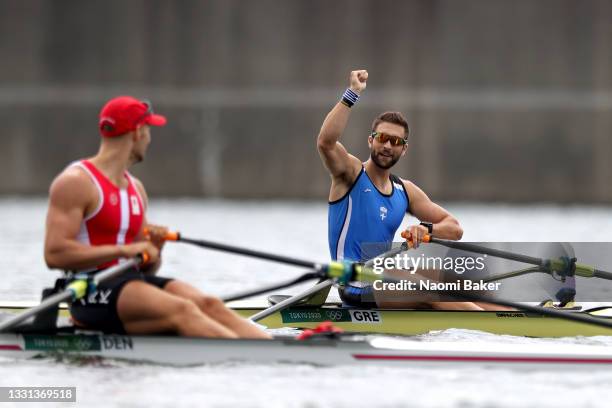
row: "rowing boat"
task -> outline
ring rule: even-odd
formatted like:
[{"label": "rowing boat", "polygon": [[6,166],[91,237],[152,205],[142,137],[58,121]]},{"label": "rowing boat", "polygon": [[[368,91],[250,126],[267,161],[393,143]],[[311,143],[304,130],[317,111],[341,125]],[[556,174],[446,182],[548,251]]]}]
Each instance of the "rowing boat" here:
[{"label": "rowing boat", "polygon": [[321,366],[340,365],[354,365],[433,366],[456,365],[502,366],[516,368],[559,368],[564,366],[612,369],[612,352],[608,347],[583,345],[518,344],[486,344],[426,342],[380,336],[369,338],[357,336],[343,336],[338,338],[316,337],[304,340],[286,337],[271,340],[213,339],[160,336],[135,336],[92,334],[26,334],[4,333],[0,335],[0,356],[7,358],[32,358],[42,356],[115,359],[178,366],[190,366],[206,364],[222,364],[240,362],[263,364],[278,363],[303,363]]},{"label": "rowing boat", "polygon": [[[288,362],[327,365],[349,364],[442,365],[451,363],[489,365],[509,365],[513,367],[553,367],[570,366],[612,368],[612,350],[607,347],[589,345],[462,343],[419,342],[414,339],[383,336],[364,337],[350,332],[411,335],[452,328],[488,331],[492,333],[539,337],[612,335],[612,305],[576,307],[570,302],[560,309],[551,304],[546,307],[521,304],[497,298],[494,302],[519,311],[485,311],[395,310],[347,308],[333,302],[313,307],[300,306],[299,302],[335,282],[342,284],[352,280],[372,281],[378,277],[366,265],[333,262],[329,264],[321,264],[213,243],[182,238],[180,240],[198,245],[313,269],[297,279],[235,294],[225,298],[238,313],[271,328],[289,327],[306,328],[317,326],[323,321],[332,321],[335,325],[348,331],[347,335],[319,333],[302,340],[287,337],[268,340],[187,338],[172,336],[136,336],[83,332],[68,326],[66,304],[61,307],[58,322],[55,314],[62,302],[73,301],[86,295],[90,285],[95,286],[146,260],[144,254],[100,272],[93,277],[76,279],[46,298],[38,305],[0,303],[0,311],[9,315],[0,324],[0,355],[11,357],[32,357],[48,354],[122,359],[176,365],[216,364],[237,361],[256,363]],[[431,238],[431,242],[535,265],[529,268],[493,276],[493,281],[531,273],[555,274],[562,279],[575,276],[612,280],[612,273],[577,263],[575,258],[540,259],[474,245],[452,242]],[[273,305],[236,301],[294,285],[311,279],[321,279],[313,288]],[[473,295],[457,292],[456,296],[474,299]],[[33,325],[26,324],[30,318],[36,318]],[[490,301],[485,297],[475,297],[482,301]]]},{"label": "rowing boat", "polygon": [[[452,328],[482,331],[497,334],[533,337],[612,336],[612,328],[599,326],[547,316],[537,313],[518,311],[458,311],[403,309],[364,309],[343,307],[339,304],[328,304],[315,308],[291,308],[283,310],[258,322],[270,328],[292,327],[303,328],[312,328],[324,321],[332,321],[334,325],[350,332],[373,333],[399,335],[418,335]],[[571,311],[566,313],[596,316],[600,318],[612,321],[612,307],[599,307],[591,310]],[[245,304],[233,306],[242,316],[248,317],[262,310],[264,307],[252,307]]]},{"label": "rowing boat", "polygon": [[[401,309],[370,309],[348,308],[336,303],[328,303],[317,307],[294,307],[282,310],[258,322],[272,329],[287,327],[304,328],[312,328],[325,321],[332,321],[334,325],[348,332],[399,335],[417,335],[451,328],[475,330],[498,334],[533,337],[612,336],[612,329],[604,327],[552,317],[530,312],[516,311],[503,312],[495,311],[456,311]],[[236,301],[228,304],[243,317],[249,317],[265,309],[268,305],[262,301]],[[612,321],[612,307],[598,306],[586,306],[582,309],[567,309],[566,313],[595,316],[602,319]],[[0,313],[19,313],[35,305],[35,302],[6,302],[0,302]],[[62,317],[67,319],[66,305],[62,305]]]}]

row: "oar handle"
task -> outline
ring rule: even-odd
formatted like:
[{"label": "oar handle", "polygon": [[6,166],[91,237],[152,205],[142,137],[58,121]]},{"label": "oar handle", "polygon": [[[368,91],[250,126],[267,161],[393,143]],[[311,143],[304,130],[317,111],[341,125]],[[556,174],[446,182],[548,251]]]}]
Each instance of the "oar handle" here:
[{"label": "oar handle", "polygon": [[150,260],[150,255],[146,252],[144,252],[138,255],[141,261],[141,265],[146,265],[148,264]]},{"label": "oar handle", "polygon": [[[401,233],[401,237],[405,239],[410,243],[413,243],[413,239],[412,234],[408,231],[406,230]],[[428,234],[427,234],[422,237],[421,242],[427,243],[432,242],[432,236]]]},{"label": "oar handle", "polygon": [[175,232],[169,231],[164,238],[167,241],[180,241],[181,237],[180,233],[179,232]]},{"label": "oar handle", "polygon": [[[164,237],[165,242],[166,241],[178,241],[182,238],[181,237],[180,233],[175,231],[168,231]],[[144,233],[145,237],[149,235],[150,234],[150,230],[147,226],[143,230],[143,235]]]}]

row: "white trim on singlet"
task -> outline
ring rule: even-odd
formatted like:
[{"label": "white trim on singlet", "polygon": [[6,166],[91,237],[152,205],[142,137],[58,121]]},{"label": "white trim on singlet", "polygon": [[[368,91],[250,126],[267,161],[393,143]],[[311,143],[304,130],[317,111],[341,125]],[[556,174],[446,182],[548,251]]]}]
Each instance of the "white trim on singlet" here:
[{"label": "white trim on singlet", "polygon": [[91,179],[96,187],[98,191],[99,198],[99,202],[97,208],[93,212],[83,219],[83,224],[88,221],[95,217],[100,211],[104,203],[104,196],[103,191],[97,179],[93,173],[80,161],[72,162],[68,167],[77,167],[83,170],[87,174],[88,174]]},{"label": "white trim on singlet", "polygon": [[128,175],[128,180],[131,185],[136,192],[141,202],[144,206],[144,202],[138,187],[137,186],[136,182],[135,184],[135,179],[130,173],[126,171],[127,177]]},{"label": "white trim on singlet", "polygon": [[340,261],[344,260],[344,247],[352,213],[352,199],[350,195],[348,197],[348,203],[347,214],[344,221],[342,230],[339,238],[338,243],[336,254],[336,260]]},{"label": "white trim on singlet", "polygon": [[135,190],[138,197],[140,201],[140,210],[142,213],[144,218],[145,210],[145,202],[137,185],[134,180],[135,180],[133,176],[128,172],[126,171],[127,177],[128,175],[128,180],[133,189]]},{"label": "white trim on singlet", "polygon": [[[125,238],[130,226],[130,219],[131,215],[128,190],[126,187],[125,189],[119,189],[120,200],[119,198],[120,208],[120,228],[116,240],[116,245],[121,245],[125,244]],[[118,261],[119,264],[126,262],[128,260],[125,258],[119,258]]]},{"label": "white trim on singlet", "polygon": [[125,244],[125,238],[130,226],[130,205],[128,197],[128,193],[127,189],[120,189],[119,193],[120,197],[119,204],[120,202],[120,229],[119,229],[116,241],[117,245]]}]

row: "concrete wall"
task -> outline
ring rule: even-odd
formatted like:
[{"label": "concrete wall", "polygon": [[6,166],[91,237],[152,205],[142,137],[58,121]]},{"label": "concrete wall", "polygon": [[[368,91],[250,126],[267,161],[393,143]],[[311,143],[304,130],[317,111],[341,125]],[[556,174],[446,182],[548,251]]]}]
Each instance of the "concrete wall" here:
[{"label": "concrete wall", "polygon": [[398,164],[396,173],[414,180],[435,199],[612,203],[612,167],[608,158],[612,151],[612,2],[602,1],[544,0],[425,0],[419,1],[367,0],[248,0],[172,1],[0,0],[0,193],[44,193],[55,174],[71,160],[95,153],[98,144],[97,113],[106,99],[121,93],[152,99],[158,112],[168,115],[170,125],[154,132],[149,158],[135,170],[152,194],[260,198],[326,198],[329,181],[316,153],[315,140],[320,124],[347,84],[349,70],[366,67],[370,73],[367,91],[355,109],[342,143],[364,160],[367,156],[366,138],[372,118],[382,110],[400,110],[407,115],[412,131],[409,155]]}]

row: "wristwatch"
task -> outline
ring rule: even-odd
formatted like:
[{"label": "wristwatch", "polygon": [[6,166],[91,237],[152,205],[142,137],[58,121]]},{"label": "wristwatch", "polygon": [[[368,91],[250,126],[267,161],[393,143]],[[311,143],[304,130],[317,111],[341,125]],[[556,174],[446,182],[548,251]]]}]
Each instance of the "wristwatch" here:
[{"label": "wristwatch", "polygon": [[426,227],[428,229],[428,233],[431,234],[433,233],[433,223],[427,222],[420,222],[420,225]]}]

